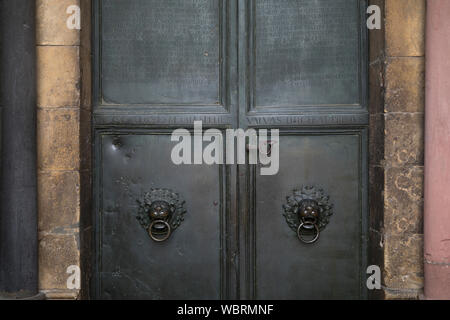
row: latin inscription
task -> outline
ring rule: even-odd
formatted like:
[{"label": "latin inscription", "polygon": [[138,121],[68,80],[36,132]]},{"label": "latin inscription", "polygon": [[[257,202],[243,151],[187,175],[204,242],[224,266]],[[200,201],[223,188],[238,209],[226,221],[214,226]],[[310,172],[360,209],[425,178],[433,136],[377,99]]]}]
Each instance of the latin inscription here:
[{"label": "latin inscription", "polygon": [[360,33],[358,0],[319,0],[309,1],[287,0],[255,0],[255,47],[256,53],[255,60],[255,106],[288,106],[358,104],[360,87],[359,74],[359,41]]},{"label": "latin inscription", "polygon": [[101,33],[101,81],[103,98],[106,103],[123,104],[219,104],[220,96],[220,9],[219,0],[102,0],[101,5],[102,28]]},{"label": "latin inscription", "polygon": [[[194,121],[202,121],[205,125],[228,126],[232,121],[232,117],[228,115],[193,115],[131,115],[126,117],[117,115],[96,115],[95,120],[95,124],[100,125],[114,124],[119,125],[128,125],[132,124],[145,125],[193,125]],[[284,127],[309,125],[313,126],[318,125],[366,125],[368,121],[368,114],[330,114],[326,115],[270,116],[263,116],[247,117],[246,120],[249,126],[255,127],[262,126],[282,126]]]}]

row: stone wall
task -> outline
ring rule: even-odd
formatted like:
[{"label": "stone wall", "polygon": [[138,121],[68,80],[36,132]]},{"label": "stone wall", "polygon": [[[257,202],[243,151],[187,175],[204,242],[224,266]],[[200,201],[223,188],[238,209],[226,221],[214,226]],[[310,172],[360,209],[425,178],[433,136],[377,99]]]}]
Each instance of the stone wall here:
[{"label": "stone wall", "polygon": [[80,290],[67,288],[67,268],[72,265],[80,266],[81,261],[80,250],[82,235],[80,231],[80,214],[83,207],[83,197],[90,185],[88,170],[90,148],[89,137],[90,123],[89,98],[82,89],[82,84],[89,86],[90,76],[82,67],[80,58],[86,55],[86,48],[82,44],[79,30],[67,28],[66,21],[69,16],[66,11],[70,5],[80,5],[81,0],[36,0],[37,10],[37,70],[38,118],[37,122],[38,140],[38,204],[39,226],[39,288],[50,298],[79,298]]},{"label": "stone wall", "polygon": [[382,264],[383,282],[383,298],[390,299],[419,298],[423,290],[423,176],[424,142],[424,100],[425,0],[386,0],[372,2],[384,8],[385,23],[383,35],[372,34],[371,59],[371,143],[370,177],[372,262]]}]

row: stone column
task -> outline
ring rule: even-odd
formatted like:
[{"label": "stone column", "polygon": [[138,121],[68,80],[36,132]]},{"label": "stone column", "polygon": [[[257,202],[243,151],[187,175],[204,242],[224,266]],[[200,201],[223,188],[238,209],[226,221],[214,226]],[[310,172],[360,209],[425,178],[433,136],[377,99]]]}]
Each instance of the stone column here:
[{"label": "stone column", "polygon": [[384,170],[384,224],[381,244],[384,252],[384,290],[386,299],[416,299],[423,293],[423,210],[424,112],[425,22],[426,0],[386,0],[385,64],[384,85],[385,90],[384,109],[384,157],[380,163]]},{"label": "stone column", "polygon": [[35,52],[35,2],[28,0],[0,1],[1,45],[1,76],[0,80],[1,88],[0,96],[3,107],[2,140],[2,170],[0,200],[1,205],[0,222],[0,298],[29,299],[42,297],[38,293],[38,245],[37,222],[36,185],[36,109]]},{"label": "stone column", "polygon": [[72,266],[80,266],[80,194],[81,190],[80,173],[81,161],[80,132],[81,104],[80,30],[68,27],[67,22],[73,12],[67,9],[72,6],[80,6],[80,0],[35,0],[37,5],[36,16],[37,28],[37,106],[38,157],[37,161],[38,175],[39,246],[39,288],[50,299],[73,299],[79,297],[79,289],[73,286],[67,287],[68,268]]},{"label": "stone column", "polygon": [[450,150],[450,18],[450,0],[427,0],[427,35],[426,58],[427,67],[426,78],[426,111],[425,162],[425,217],[424,221],[425,241],[425,298],[430,299],[450,299]]}]

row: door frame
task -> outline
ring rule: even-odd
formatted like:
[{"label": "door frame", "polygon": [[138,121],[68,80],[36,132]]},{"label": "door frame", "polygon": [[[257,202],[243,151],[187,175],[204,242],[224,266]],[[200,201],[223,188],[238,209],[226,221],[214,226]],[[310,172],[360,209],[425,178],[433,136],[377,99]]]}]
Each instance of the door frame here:
[{"label": "door frame", "polygon": [[[384,58],[380,60],[380,52],[384,52],[385,27],[376,32],[369,32],[368,39],[369,51],[368,62],[379,60],[383,62],[378,64],[370,63],[368,74],[369,91],[368,95],[369,115],[369,129],[364,131],[363,135],[369,139],[369,147],[367,151],[371,160],[379,148],[384,146],[378,135],[384,130],[384,123],[380,123],[378,115],[380,110],[383,106],[384,92],[380,76],[384,74]],[[94,244],[95,235],[93,207],[93,191],[92,184],[94,180],[93,162],[86,161],[82,169],[84,174],[82,178],[86,185],[85,192],[81,192],[81,220],[80,224],[82,281],[82,298],[89,298],[93,296],[91,283],[93,278],[93,259],[95,259]],[[91,53],[95,50],[91,50],[95,44],[95,24],[90,23],[95,16],[92,7],[96,1],[82,1],[83,15],[81,34],[81,41],[82,51],[80,55],[82,74],[81,89],[84,94],[85,103],[91,108],[93,104],[94,88],[95,79],[93,79]],[[365,202],[368,207],[369,216],[366,223],[368,233],[367,250],[367,264],[383,265],[383,254],[377,246],[379,234],[375,232],[383,218],[383,201],[380,194],[384,189],[384,180],[382,184],[375,185],[369,184],[369,194]],[[89,152],[93,151],[94,131],[91,127],[92,118],[92,108],[82,117],[86,129],[79,133],[86,138],[92,148]],[[371,180],[378,175],[376,166],[369,165],[368,171]],[[369,292],[369,298],[381,298],[377,292]],[[236,229],[239,221],[235,221],[231,223]],[[248,287],[247,292],[251,292],[252,288]],[[340,130],[339,125],[335,129]],[[235,281],[243,281],[242,278]]]}]

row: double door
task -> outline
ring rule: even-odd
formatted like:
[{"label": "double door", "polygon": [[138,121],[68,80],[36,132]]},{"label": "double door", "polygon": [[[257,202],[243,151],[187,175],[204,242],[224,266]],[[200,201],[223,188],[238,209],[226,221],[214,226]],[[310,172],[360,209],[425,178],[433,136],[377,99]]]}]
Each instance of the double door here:
[{"label": "double door", "polygon": [[[95,297],[105,299],[304,299],[365,298],[367,203],[367,39],[365,27],[365,1],[355,0],[95,0],[94,5],[94,166],[95,170],[94,207],[95,242],[92,289]],[[238,129],[248,133],[268,133],[265,149],[246,140],[245,161],[238,161],[239,143],[234,144],[235,157],[231,157],[227,131]],[[211,165],[204,157],[208,145],[217,140],[222,142],[219,152],[223,160]],[[174,149],[185,139],[191,142],[181,153]],[[178,128],[186,135],[175,142],[173,135]],[[252,152],[257,155],[256,161],[249,161]]]}]

